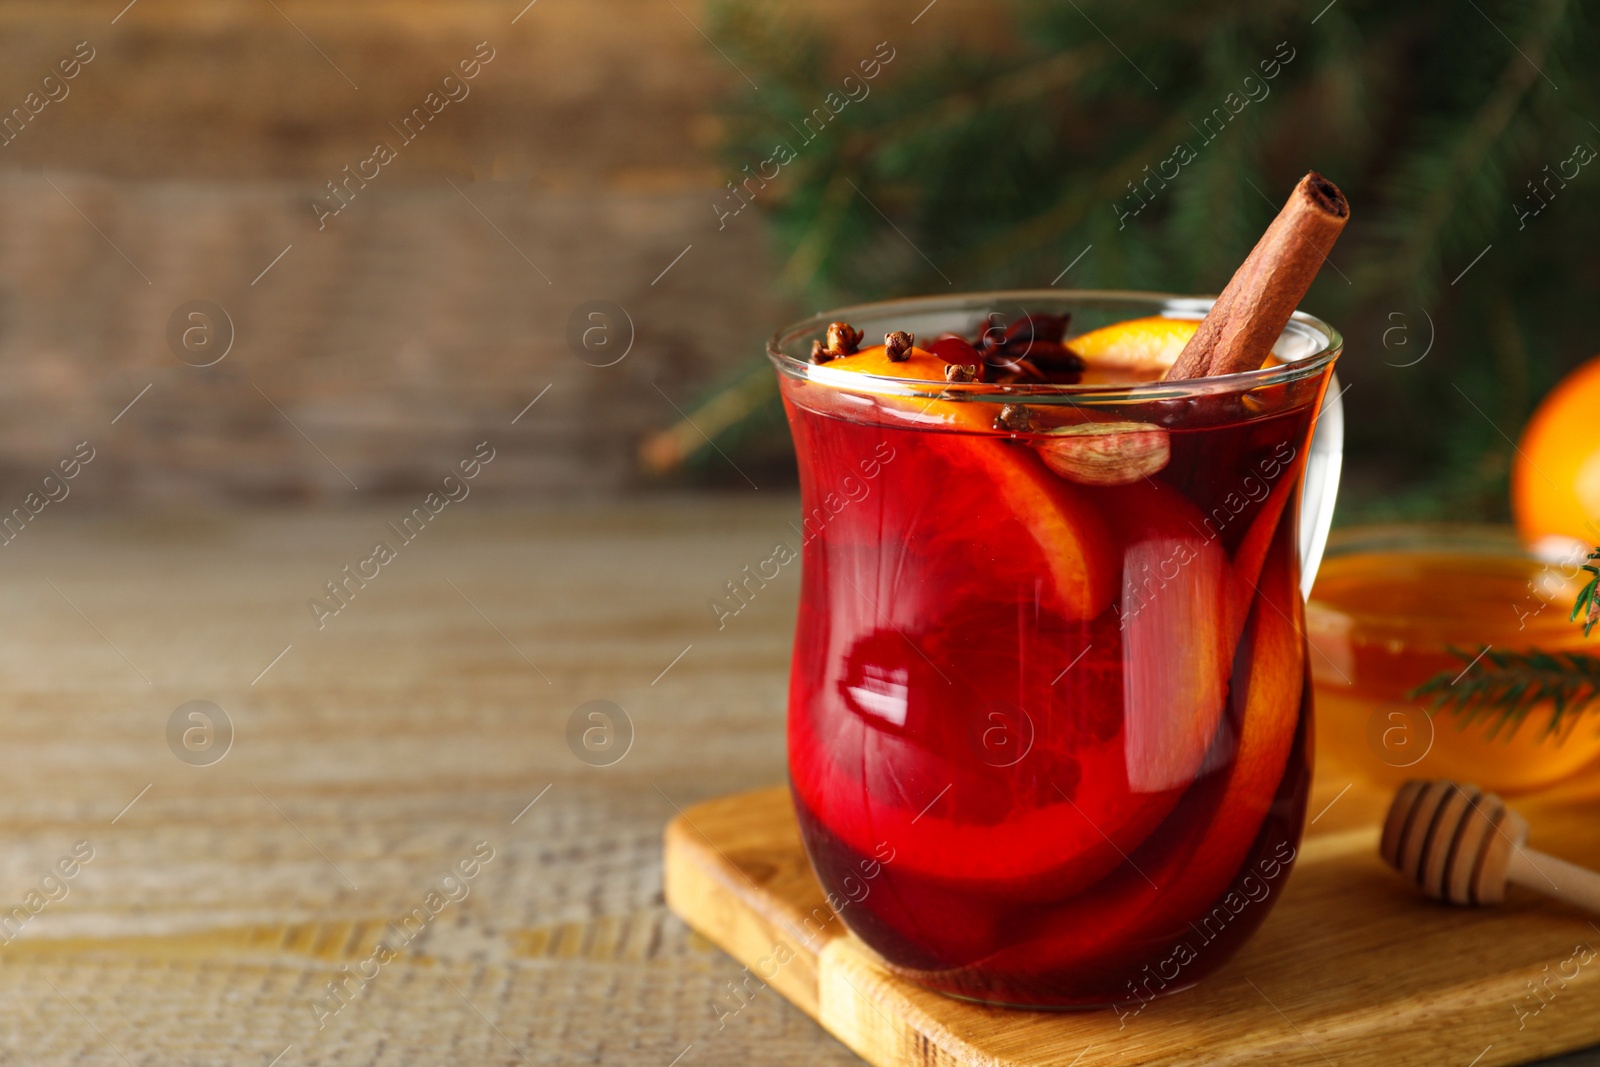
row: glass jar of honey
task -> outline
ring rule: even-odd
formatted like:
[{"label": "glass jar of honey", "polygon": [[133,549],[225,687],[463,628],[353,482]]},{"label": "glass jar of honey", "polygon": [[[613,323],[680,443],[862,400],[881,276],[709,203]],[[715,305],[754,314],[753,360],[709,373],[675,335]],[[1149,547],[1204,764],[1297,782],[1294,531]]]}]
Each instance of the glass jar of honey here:
[{"label": "glass jar of honey", "polygon": [[[1600,716],[1569,711],[1556,722],[1551,704],[1537,704],[1520,717],[1506,717],[1489,708],[1470,715],[1451,710],[1434,711],[1432,698],[1409,696],[1419,685],[1441,675],[1461,681],[1473,656],[1486,651],[1600,651],[1600,634],[1590,643],[1569,614],[1587,574],[1581,570],[1585,552],[1576,542],[1541,557],[1526,552],[1510,527],[1458,525],[1411,525],[1350,528],[1332,536],[1305,614],[1316,697],[1317,742],[1338,763],[1386,785],[1410,778],[1451,778],[1501,792],[1529,791],[1573,774],[1600,756]],[[1485,654],[1478,668],[1493,665]]]}]

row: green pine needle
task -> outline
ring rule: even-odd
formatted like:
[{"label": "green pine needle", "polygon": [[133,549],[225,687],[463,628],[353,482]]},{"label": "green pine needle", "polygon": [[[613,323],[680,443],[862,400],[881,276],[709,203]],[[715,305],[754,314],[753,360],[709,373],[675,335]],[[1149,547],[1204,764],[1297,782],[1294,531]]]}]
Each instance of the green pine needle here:
[{"label": "green pine needle", "polygon": [[1579,593],[1570,618],[1576,621],[1581,612],[1584,616],[1583,631],[1587,638],[1595,625],[1600,622],[1600,546],[1587,556],[1587,561],[1582,569],[1590,573],[1591,577]]},{"label": "green pine needle", "polygon": [[[1516,651],[1487,649],[1478,655],[1451,647],[1450,652],[1470,664],[1460,673],[1441,672],[1409,693],[1412,698],[1433,697],[1433,711],[1448,711],[1459,718],[1462,730],[1479,720],[1491,721],[1487,736],[1492,740],[1504,730],[1507,739],[1514,735],[1531,711],[1547,705],[1552,712],[1543,736],[1562,739],[1577,717],[1600,706],[1600,657],[1572,652]],[[1593,597],[1593,581],[1588,589]]]}]

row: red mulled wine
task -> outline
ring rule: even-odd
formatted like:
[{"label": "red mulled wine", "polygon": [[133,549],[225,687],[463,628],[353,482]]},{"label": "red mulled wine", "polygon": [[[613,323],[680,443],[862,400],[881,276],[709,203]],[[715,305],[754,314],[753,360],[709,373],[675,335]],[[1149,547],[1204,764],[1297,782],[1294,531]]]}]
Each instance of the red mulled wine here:
[{"label": "red mulled wine", "polygon": [[950,994],[1006,1005],[1056,1007],[1114,1005],[1125,1014],[1216,969],[1262,921],[1281,891],[1296,853],[1310,778],[1310,715],[1296,529],[1299,486],[1309,435],[1332,361],[1260,372],[1235,386],[1010,389],[911,366],[900,373],[928,383],[889,387],[824,366],[781,375],[800,466],[804,535],[802,591],[789,698],[789,762],[796,807],[814,869],[852,931],[901,974]]}]

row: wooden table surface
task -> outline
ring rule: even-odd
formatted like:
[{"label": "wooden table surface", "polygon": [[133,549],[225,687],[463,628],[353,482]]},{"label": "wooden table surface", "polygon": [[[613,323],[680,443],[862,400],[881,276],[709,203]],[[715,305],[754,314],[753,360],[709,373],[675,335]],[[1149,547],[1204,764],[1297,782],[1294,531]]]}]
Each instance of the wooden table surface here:
[{"label": "wooden table surface", "polygon": [[[6,681],[0,736],[10,771],[0,795],[0,1004],[0,1064],[272,1064],[846,1064],[860,1061],[769,989],[719,1030],[711,1005],[743,970],[667,914],[661,896],[661,830],[678,805],[782,780],[784,686],[798,572],[789,567],[721,630],[708,603],[744,565],[766,559],[798,510],[792,497],[764,492],[722,497],[512,511],[451,504],[319,630],[307,603],[346,565],[365,559],[406,505],[327,515],[267,513],[106,516],[53,506],[0,556],[0,657]],[[566,740],[573,711],[589,700],[612,700],[632,722],[632,747],[609,767],[581,761]],[[168,720],[189,700],[213,701],[233,723],[233,742],[196,753],[168,743]],[[1336,805],[1323,821],[1340,827],[1372,816]],[[407,944],[391,926],[412,914]]]}]

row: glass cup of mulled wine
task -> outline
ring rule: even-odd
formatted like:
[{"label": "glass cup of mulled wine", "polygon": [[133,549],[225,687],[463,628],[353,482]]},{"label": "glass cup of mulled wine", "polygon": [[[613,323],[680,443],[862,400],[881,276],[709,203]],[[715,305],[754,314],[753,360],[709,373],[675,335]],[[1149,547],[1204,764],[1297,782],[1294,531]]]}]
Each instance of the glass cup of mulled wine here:
[{"label": "glass cup of mulled wine", "polygon": [[802,587],[788,703],[789,766],[795,807],[814,872],[848,928],[895,972],[936,991],[997,1005],[1036,1008],[1119,1006],[1119,1012],[1192,984],[1233,955],[1275,904],[1297,853],[1310,780],[1312,723],[1302,599],[1326,537],[1338,475],[1343,419],[1330,383],[1343,340],[1327,323],[1296,313],[1261,370],[1168,383],[1147,363],[1078,357],[1073,338],[1129,319],[1199,321],[1210,301],[1139,293],[1043,291],[904,300],[841,309],[782,329],[769,343],[798,457],[803,514]]}]

